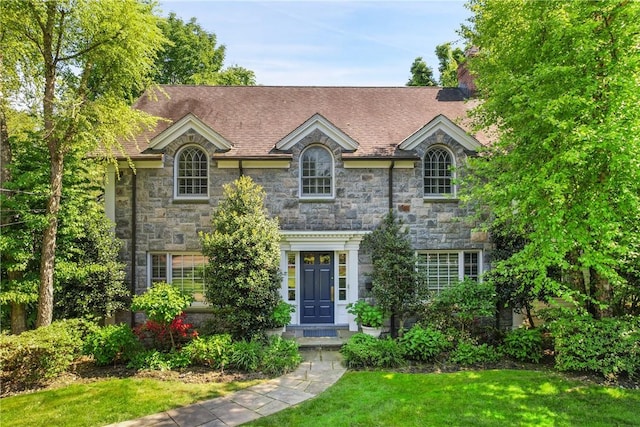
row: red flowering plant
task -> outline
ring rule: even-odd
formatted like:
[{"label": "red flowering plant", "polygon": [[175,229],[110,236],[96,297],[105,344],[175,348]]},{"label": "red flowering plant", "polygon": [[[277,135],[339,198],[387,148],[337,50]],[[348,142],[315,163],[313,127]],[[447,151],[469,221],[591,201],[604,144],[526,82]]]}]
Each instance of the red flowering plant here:
[{"label": "red flowering plant", "polygon": [[160,350],[166,351],[172,348],[179,348],[191,340],[198,336],[198,331],[194,329],[193,324],[186,322],[186,314],[184,312],[177,316],[168,324],[163,324],[149,319],[144,323],[134,328],[134,332],[140,341],[153,348]]},{"label": "red flowering plant", "polygon": [[[147,317],[147,322],[138,328],[137,334],[144,342],[147,338],[147,332],[150,339],[157,348],[165,350],[170,345],[170,349],[176,349],[176,338],[187,338],[193,326],[185,322],[183,311],[190,305],[193,300],[192,296],[182,293],[180,289],[166,283],[157,283],[145,293],[134,297],[131,308],[136,311],[143,311]],[[169,339],[167,342],[167,334]]]}]

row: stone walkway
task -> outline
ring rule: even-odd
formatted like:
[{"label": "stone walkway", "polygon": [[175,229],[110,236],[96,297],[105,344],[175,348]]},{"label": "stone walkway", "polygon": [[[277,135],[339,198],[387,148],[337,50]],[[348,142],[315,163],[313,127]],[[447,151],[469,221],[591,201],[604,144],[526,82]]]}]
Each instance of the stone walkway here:
[{"label": "stone walkway", "polygon": [[204,426],[208,427],[227,426],[236,426],[282,410],[314,397],[321,393],[338,380],[344,373],[346,369],[341,365],[341,354],[337,350],[308,349],[300,351],[304,360],[298,369],[281,377],[241,390],[230,395],[201,402],[188,406],[170,410],[169,411],[111,425],[110,427],[141,427],[145,426],[188,427]]}]

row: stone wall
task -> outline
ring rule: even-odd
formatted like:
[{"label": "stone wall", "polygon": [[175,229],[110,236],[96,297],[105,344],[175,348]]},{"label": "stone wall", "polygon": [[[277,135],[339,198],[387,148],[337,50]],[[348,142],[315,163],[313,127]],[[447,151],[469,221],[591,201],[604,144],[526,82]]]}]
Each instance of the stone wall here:
[{"label": "stone wall", "polygon": [[[243,169],[243,173],[249,176],[267,192],[266,208],[270,216],[278,216],[281,230],[373,230],[389,210],[389,174],[393,173],[393,208],[408,228],[414,247],[418,250],[451,249],[484,249],[484,270],[488,269],[491,244],[486,234],[475,232],[470,212],[454,199],[427,200],[422,197],[422,163],[417,160],[414,169],[365,168],[361,169],[344,169],[341,147],[317,130],[293,147],[290,169]],[[210,160],[210,200],[198,201],[174,200],[173,191],[174,154],[186,143],[195,143],[206,149],[211,159],[215,151],[214,147],[198,135],[188,137],[185,133],[165,148],[163,169],[138,168],[135,178],[130,170],[121,170],[119,180],[116,185],[116,233],[125,243],[121,258],[130,265],[131,257],[132,219],[131,215],[134,181],[136,186],[136,293],[146,290],[147,256],[148,251],[200,251],[199,231],[209,232],[211,217],[222,195],[222,186],[236,180],[241,172],[237,169],[219,169],[214,160]],[[317,143],[325,145],[334,155],[335,198],[331,200],[307,200],[298,198],[300,153],[308,146]],[[464,148],[442,131],[438,131],[416,149],[419,158],[432,144],[444,144],[453,151],[459,168],[465,163],[466,155]],[[366,272],[370,270],[370,263],[365,253],[361,255],[359,288],[364,291]]]}]

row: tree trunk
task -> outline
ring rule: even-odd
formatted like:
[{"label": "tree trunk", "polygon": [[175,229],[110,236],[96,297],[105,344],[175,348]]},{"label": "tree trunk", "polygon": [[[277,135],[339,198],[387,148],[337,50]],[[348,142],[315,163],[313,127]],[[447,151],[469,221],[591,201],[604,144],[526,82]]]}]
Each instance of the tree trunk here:
[{"label": "tree trunk", "polygon": [[15,303],[11,303],[11,330],[12,334],[17,335],[27,330],[26,323],[26,305],[21,303],[17,303],[13,302]]},{"label": "tree trunk", "polygon": [[57,66],[53,48],[54,44],[53,39],[57,4],[50,1],[47,5],[47,19],[43,31],[42,53],[44,61],[44,75],[45,79],[43,102],[44,131],[43,136],[48,148],[51,168],[50,177],[50,194],[47,206],[47,214],[48,224],[43,236],[41,254],[39,294],[37,312],[36,327],[46,326],[51,324],[53,316],[53,283],[56,241],[58,224],[58,216],[62,187],[63,162],[64,158],[61,141],[56,133],[54,117],[55,89]]},{"label": "tree trunk", "polygon": [[61,153],[54,153],[51,159],[51,174],[50,178],[51,188],[51,193],[47,205],[47,209],[48,225],[44,232],[42,244],[39,293],[36,327],[46,326],[51,324],[53,316],[53,291],[56,241],[58,225],[58,217],[62,188],[63,163],[64,157]]}]

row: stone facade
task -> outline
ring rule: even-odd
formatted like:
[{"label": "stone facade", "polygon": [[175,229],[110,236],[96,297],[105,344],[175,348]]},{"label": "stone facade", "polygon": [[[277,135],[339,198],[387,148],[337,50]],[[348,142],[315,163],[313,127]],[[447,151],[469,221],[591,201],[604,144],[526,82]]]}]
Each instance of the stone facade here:
[{"label": "stone facade", "polygon": [[[426,199],[422,197],[423,168],[421,160],[414,160],[414,168],[345,168],[340,146],[321,133],[316,132],[303,140],[292,151],[290,167],[285,169],[243,169],[242,173],[249,176],[266,191],[266,212],[279,219],[281,230],[302,231],[355,230],[370,231],[380,224],[392,203],[392,208],[409,229],[409,235],[416,250],[459,250],[470,249],[483,251],[483,270],[488,269],[491,244],[487,234],[475,231],[471,213],[455,199]],[[162,168],[139,168],[135,174],[129,169],[122,170],[116,185],[116,228],[118,237],[125,242],[122,258],[126,261],[131,260],[134,186],[136,215],[135,290],[139,294],[148,288],[148,253],[155,251],[200,252],[199,232],[209,232],[211,216],[222,196],[222,186],[231,183],[240,176],[240,169],[220,169],[212,159],[209,166],[209,199],[202,201],[183,201],[174,199],[174,155],[184,144],[195,144],[206,150],[211,157],[215,150],[204,138],[183,135],[170,144],[164,152]],[[329,148],[334,157],[335,198],[328,200],[306,200],[298,197],[300,153],[310,144],[320,144]],[[436,144],[447,146],[455,155],[455,161],[461,174],[467,154],[461,145],[443,131],[438,131],[417,148],[420,158],[429,146]],[[370,261],[367,253],[359,253],[358,295],[366,295],[366,273],[370,271]],[[390,174],[393,181],[391,195],[389,191]]]}]

